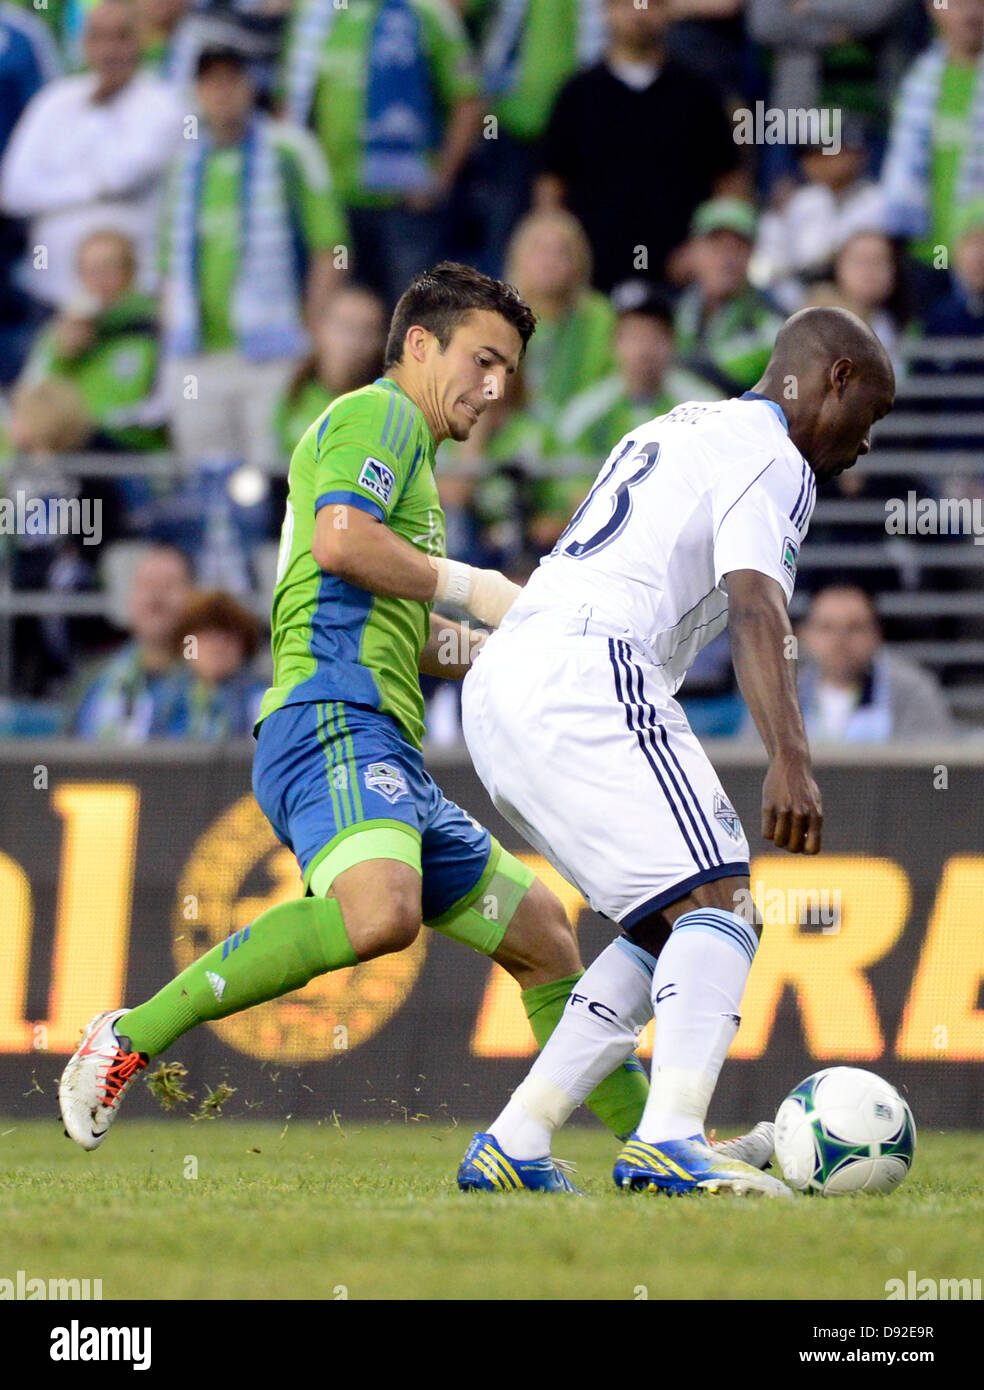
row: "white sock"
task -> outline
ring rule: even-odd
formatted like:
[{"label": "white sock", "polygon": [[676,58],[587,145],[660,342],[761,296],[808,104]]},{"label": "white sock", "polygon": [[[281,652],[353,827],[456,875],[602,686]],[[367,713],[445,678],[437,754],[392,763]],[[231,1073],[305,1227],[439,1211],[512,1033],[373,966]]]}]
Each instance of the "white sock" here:
[{"label": "white sock", "polygon": [[740,1002],[758,942],[754,930],[736,914],[718,909],[697,909],[678,918],[670,937],[659,956],[652,982],[652,1000],[656,1022],[650,1093],[638,1131],[639,1138],[652,1143],[703,1134],[708,1106],[724,1061],[740,1022]]},{"label": "white sock", "polygon": [[560,1021],[527,1075],[489,1131],[507,1156],[521,1160],[549,1155],[552,1134],[599,1084],[634,1052],[640,1031],[652,1016],[650,980],[657,961],[652,956],[623,938],[606,947],[576,984]]}]

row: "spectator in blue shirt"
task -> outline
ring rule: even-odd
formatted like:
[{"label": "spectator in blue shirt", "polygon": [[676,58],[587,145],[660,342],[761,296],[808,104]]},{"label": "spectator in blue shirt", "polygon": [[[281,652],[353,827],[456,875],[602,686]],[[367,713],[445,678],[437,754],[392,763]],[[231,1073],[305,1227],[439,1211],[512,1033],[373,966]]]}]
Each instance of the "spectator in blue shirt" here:
[{"label": "spectator in blue shirt", "polygon": [[[984,334],[984,197],[965,206],[955,217],[952,275],[947,293],[936,300],[924,314],[925,335],[932,337],[977,337]],[[961,364],[959,370],[968,371],[967,364]],[[976,369],[980,372],[984,364],[977,362]]]},{"label": "spectator in blue shirt", "polygon": [[180,730],[186,696],[187,675],[175,651],[175,639],[192,587],[192,567],[187,557],[174,547],[153,545],[135,568],[130,591],[130,640],[92,674],[83,678],[81,693],[76,697],[68,731],[84,738],[119,743],[141,743],[150,739],[173,736]]}]

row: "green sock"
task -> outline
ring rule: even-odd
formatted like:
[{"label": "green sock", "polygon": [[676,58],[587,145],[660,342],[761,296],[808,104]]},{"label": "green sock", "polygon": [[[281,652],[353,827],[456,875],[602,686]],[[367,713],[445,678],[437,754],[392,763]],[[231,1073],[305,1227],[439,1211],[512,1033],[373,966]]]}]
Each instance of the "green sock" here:
[{"label": "green sock", "polygon": [[[638,1127],[648,1095],[649,1086],[646,1071],[634,1056],[628,1059],[593,1090],[584,1103],[619,1139],[625,1139]],[[581,973],[524,990],[521,997],[538,1046],[542,1048],[560,1021],[570,993]]]},{"label": "green sock", "polygon": [[333,898],[307,897],[277,905],[225,941],[212,948],[146,1002],[129,1012],[120,1026],[133,1048],[152,1057],[166,1051],[178,1038],[200,1022],[220,1019],[300,988],[317,975],[358,963],[348,939],[338,901]]}]

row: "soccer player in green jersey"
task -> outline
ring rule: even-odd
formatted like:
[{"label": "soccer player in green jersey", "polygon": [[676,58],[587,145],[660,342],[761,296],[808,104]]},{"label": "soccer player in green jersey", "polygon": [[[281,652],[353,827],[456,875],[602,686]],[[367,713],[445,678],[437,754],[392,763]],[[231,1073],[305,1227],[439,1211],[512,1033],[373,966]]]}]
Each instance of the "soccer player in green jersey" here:
[{"label": "soccer player in green jersey", "polygon": [[[67,1132],[86,1149],[100,1144],[135,1073],[197,1023],[220,1018],[305,986],[311,977],[410,946],[423,923],[493,958],[518,979],[534,1033],[541,1046],[559,1019],[581,968],[573,933],[559,900],[480,825],[444,796],[422,766],[424,712],[417,672],[463,677],[483,636],[431,613],[434,601],[454,603],[488,626],[498,625],[519,589],[503,575],[446,559],[443,517],[433,471],[435,446],[446,438],[463,439],[518,365],[536,320],[514,289],[464,266],[446,262],[415,279],[396,307],[387,342],[384,377],[339,399],[306,431],[292,458],[272,617],[274,682],[261,703],[253,777],[254,793],[278,836],[298,857],[307,896],[276,906],[208,952],[146,1003],[97,1015],[63,1074],[59,1096]],[[588,1102],[616,1134],[630,1133],[644,1106],[647,1085],[634,1059],[604,1081]],[[570,1186],[551,1161],[537,1186]],[[454,662],[439,659],[452,644],[458,649]]]}]

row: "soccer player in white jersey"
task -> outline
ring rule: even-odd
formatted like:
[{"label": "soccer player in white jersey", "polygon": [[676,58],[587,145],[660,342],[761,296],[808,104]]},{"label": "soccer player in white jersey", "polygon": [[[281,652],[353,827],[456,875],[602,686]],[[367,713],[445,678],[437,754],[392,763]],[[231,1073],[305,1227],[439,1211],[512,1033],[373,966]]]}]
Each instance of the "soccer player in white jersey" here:
[{"label": "soccer player in white jersey", "polygon": [[761,381],[740,399],[683,405],[635,429],[616,446],[552,554],[541,563],[466,677],[463,696],[464,734],[478,773],[500,812],[622,933],[578,981],[561,1021],[529,1073],[489,1130],[475,1136],[458,1173],[461,1188],[518,1188],[527,1162],[549,1159],[552,1132],[635,1047],[639,1030],[656,1014],[651,1088],[641,1121],[615,1161],[615,1183],[631,1189],[792,1195],[781,1181],[710,1147],[704,1133],[708,1104],[740,1021],[741,999],[760,933],[749,892],[749,849],[742,826],[674,695],[700,649],[728,624],[736,678],[769,754],[762,804],[762,834],[779,848],[812,855],[820,850],[822,813],[797,697],[787,607],[818,484],[839,475],[869,451],[869,430],[894,404],[894,373],[882,345],[861,318],[840,309],[812,308],[785,322]]}]

